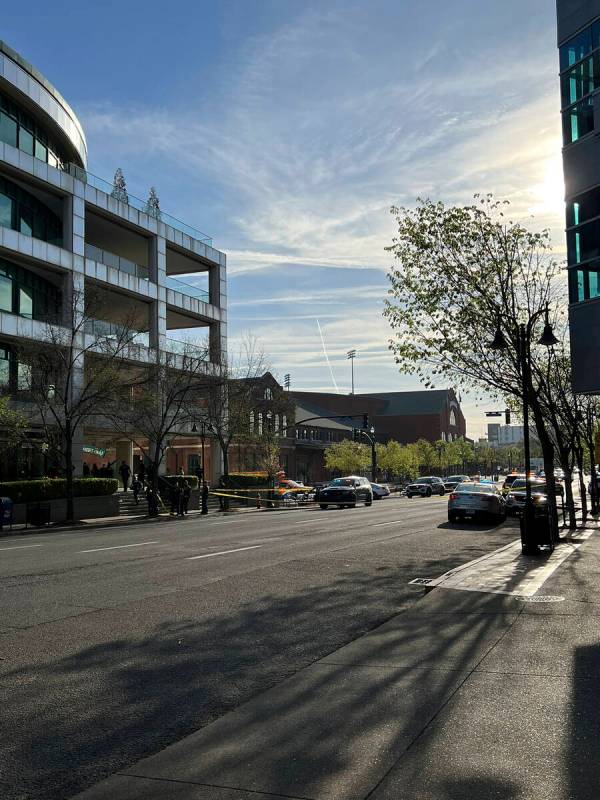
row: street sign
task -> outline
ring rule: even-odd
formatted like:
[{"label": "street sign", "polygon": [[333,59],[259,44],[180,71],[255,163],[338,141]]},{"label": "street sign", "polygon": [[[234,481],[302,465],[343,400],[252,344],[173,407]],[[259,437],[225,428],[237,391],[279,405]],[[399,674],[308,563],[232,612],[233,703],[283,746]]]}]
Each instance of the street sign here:
[{"label": "street sign", "polygon": [[485,416],[488,417],[501,417],[503,412],[499,411],[488,411],[490,412],[485,412]]}]

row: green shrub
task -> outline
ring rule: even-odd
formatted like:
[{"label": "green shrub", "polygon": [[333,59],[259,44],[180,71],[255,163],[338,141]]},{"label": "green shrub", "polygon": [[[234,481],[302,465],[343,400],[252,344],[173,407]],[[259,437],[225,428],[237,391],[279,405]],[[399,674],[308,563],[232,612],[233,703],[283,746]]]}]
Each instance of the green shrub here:
[{"label": "green shrub", "polygon": [[268,476],[264,473],[255,472],[253,473],[230,473],[226,480],[226,484],[227,488],[235,489],[236,488],[270,488],[271,484],[269,483]]},{"label": "green shrub", "polygon": [[[44,478],[40,479],[0,482],[0,496],[12,498],[13,503],[25,503],[66,498],[66,478]],[[117,491],[118,483],[117,479],[103,478],[73,478],[74,497],[97,496],[105,496],[110,495]]]},{"label": "green shrub", "polygon": [[197,489],[199,484],[198,479],[196,475],[170,475],[166,476],[160,476],[160,480],[159,483],[166,482],[170,486],[175,486],[178,480],[187,481],[192,489]]}]

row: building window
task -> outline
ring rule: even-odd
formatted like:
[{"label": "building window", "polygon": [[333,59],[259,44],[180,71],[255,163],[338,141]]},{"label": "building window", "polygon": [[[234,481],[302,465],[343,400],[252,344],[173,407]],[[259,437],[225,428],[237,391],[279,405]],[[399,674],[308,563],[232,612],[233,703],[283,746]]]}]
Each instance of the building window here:
[{"label": "building window", "polygon": [[251,411],[249,415],[250,432],[254,434],[255,428],[255,415],[254,411]]},{"label": "building window", "polygon": [[[591,52],[593,48],[593,37],[592,26],[589,27],[580,32],[560,47],[559,55],[561,72],[567,69],[579,61]],[[596,23],[594,33],[597,37],[598,23]]]},{"label": "building window", "polygon": [[57,245],[62,247],[62,224],[58,217],[45,205],[35,197],[12,182],[0,177],[0,225]]},{"label": "building window", "polygon": [[563,140],[565,145],[576,141],[594,129],[594,119],[593,98],[589,97],[563,111]]},{"label": "building window", "polygon": [[452,426],[456,426],[456,415],[454,409],[450,409],[450,425]]},{"label": "building window", "polygon": [[47,280],[21,267],[0,259],[0,310],[43,321],[55,321],[59,315],[61,303],[59,289]]},{"label": "building window", "polygon": [[264,391],[264,399],[267,400],[272,400],[272,391],[270,388],[266,388]]},{"label": "building window", "polygon": [[15,104],[13,100],[0,93],[0,141],[16,148],[45,162],[54,167],[60,167],[69,160],[59,154],[59,149],[51,142],[45,130],[28,114]]},{"label": "building window", "polygon": [[259,435],[262,435],[263,431],[263,415],[260,411],[258,414],[258,431]]},{"label": "building window", "polygon": [[282,415],[282,433],[284,436],[287,435],[287,417],[286,415]]},{"label": "building window", "polygon": [[561,76],[561,95],[562,107],[564,108],[580,100],[595,89],[596,84],[594,67],[595,59],[597,64],[597,57],[586,59]]}]

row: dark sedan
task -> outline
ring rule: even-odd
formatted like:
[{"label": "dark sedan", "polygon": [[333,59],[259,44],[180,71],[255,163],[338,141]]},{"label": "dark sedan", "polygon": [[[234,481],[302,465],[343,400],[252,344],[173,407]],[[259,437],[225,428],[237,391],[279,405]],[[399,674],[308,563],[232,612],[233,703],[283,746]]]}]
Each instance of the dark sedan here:
[{"label": "dark sedan", "polygon": [[360,476],[349,476],[334,479],[329,485],[319,491],[318,496],[318,502],[321,508],[325,509],[330,505],[336,505],[341,508],[344,507],[355,507],[359,502],[363,502],[367,506],[371,506],[373,501],[373,493],[370,483],[367,479]]},{"label": "dark sedan", "polygon": [[[514,481],[506,499],[506,511],[508,515],[515,516],[521,515],[525,507],[526,497],[526,480],[520,478]],[[533,479],[529,479],[531,490],[532,501],[535,506],[539,505],[544,506],[547,501],[547,486],[545,482]],[[564,491],[564,487],[559,483],[555,483],[555,489],[557,498],[562,498]]]},{"label": "dark sedan", "polygon": [[444,483],[444,487],[446,492],[450,492],[454,491],[458,484],[466,481],[470,481],[469,476],[465,475],[453,475],[447,477],[443,479]]}]

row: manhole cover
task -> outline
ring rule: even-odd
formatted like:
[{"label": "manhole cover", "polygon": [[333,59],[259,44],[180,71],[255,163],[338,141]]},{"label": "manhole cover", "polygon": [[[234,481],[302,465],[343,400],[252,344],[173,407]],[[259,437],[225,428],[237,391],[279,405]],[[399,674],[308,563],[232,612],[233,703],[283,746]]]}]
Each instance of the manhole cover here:
[{"label": "manhole cover", "polygon": [[536,603],[551,603],[560,602],[565,600],[565,596],[541,595],[536,596],[527,597],[523,596],[516,596],[515,600],[516,599],[523,602]]}]

